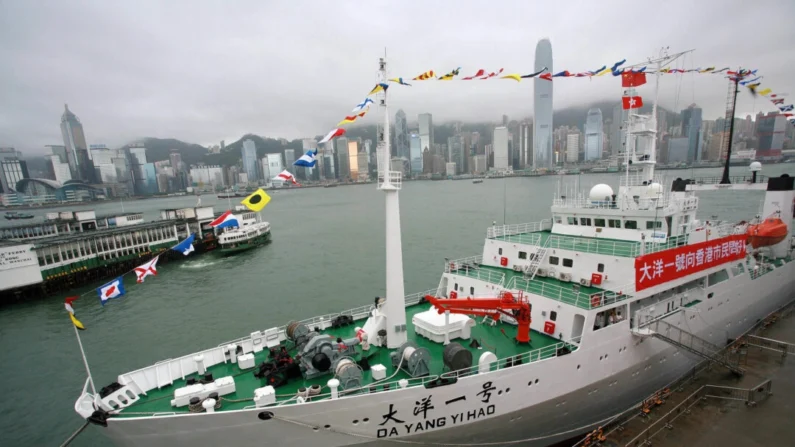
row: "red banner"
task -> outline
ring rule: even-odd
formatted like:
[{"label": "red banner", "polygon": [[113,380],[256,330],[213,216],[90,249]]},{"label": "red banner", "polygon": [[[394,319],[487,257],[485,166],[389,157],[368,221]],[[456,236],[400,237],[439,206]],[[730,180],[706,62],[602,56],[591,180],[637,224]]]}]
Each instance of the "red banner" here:
[{"label": "red banner", "polygon": [[746,257],[746,234],[740,234],[684,246],[645,255],[635,258],[635,278],[636,292],[645,289],[726,263],[742,259]]}]

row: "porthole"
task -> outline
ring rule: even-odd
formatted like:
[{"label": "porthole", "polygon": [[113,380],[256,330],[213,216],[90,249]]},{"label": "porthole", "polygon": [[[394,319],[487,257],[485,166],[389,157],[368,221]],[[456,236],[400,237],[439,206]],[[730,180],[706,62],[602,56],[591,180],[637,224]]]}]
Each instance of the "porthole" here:
[{"label": "porthole", "polygon": [[360,420],[353,420],[353,425],[358,425],[359,421]]}]

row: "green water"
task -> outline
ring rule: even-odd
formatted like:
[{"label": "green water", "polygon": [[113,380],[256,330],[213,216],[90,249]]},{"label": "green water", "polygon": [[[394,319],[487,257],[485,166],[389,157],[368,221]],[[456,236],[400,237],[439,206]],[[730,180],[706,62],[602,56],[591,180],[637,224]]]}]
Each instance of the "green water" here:
[{"label": "green water", "polygon": [[[77,315],[87,328],[81,335],[98,388],[116,379],[117,374],[152,364],[157,361],[186,354],[289,321],[371,303],[374,296],[384,294],[384,197],[373,185],[279,191],[262,214],[272,225],[272,244],[225,259],[210,255],[191,257],[186,262],[163,265],[158,275],[139,285],[127,276],[127,296],[102,307],[95,295],[89,294],[74,303]],[[2,383],[0,446],[57,446],[83,422],[72,408],[86,378],[73,331],[62,304],[64,296],[56,296],[0,308],[0,376]],[[411,293],[437,286],[445,259],[480,254],[486,229],[494,220],[502,224],[504,209],[507,223],[534,222],[548,217],[557,176],[534,178],[488,179],[480,185],[465,181],[407,182],[400,194],[406,293]],[[758,212],[762,193],[721,191],[702,195],[700,218],[748,219]],[[123,203],[126,211],[144,211],[146,221],[157,218],[159,209],[194,206],[197,200],[191,196]],[[72,446],[108,445],[99,428],[91,425]],[[582,187],[605,182],[617,188],[618,174],[579,175]],[[795,174],[794,165],[766,166],[766,175]],[[225,210],[227,201],[204,195],[202,205],[214,205],[217,211]],[[121,210],[119,202],[93,206],[99,214]],[[671,178],[689,175],[691,171],[661,171]],[[718,175],[720,170],[696,170],[696,176]],[[35,210],[34,215],[43,216],[48,210]],[[565,181],[574,181],[575,176],[564,176]],[[746,170],[733,168],[738,175]]]}]

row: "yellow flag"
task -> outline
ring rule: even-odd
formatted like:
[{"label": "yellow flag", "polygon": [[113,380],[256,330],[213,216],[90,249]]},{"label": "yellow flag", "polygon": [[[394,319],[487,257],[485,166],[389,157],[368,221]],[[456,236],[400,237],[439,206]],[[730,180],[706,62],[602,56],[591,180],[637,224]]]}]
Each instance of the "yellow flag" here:
[{"label": "yellow flag", "polygon": [[82,323],[78,320],[76,318],[73,313],[70,312],[69,314],[72,322],[75,327],[80,330],[85,330],[85,328]]},{"label": "yellow flag", "polygon": [[759,91],[758,90],[758,94],[763,95],[761,96],[766,96],[772,92],[773,91],[769,88],[766,88],[766,89]]},{"label": "yellow flag", "polygon": [[518,82],[521,82],[521,75],[517,74],[507,74],[509,75],[502,76],[501,79],[512,79]]},{"label": "yellow flag", "polygon": [[260,188],[241,202],[244,205],[252,211],[257,212],[261,211],[269,202],[271,198],[265,191]]}]

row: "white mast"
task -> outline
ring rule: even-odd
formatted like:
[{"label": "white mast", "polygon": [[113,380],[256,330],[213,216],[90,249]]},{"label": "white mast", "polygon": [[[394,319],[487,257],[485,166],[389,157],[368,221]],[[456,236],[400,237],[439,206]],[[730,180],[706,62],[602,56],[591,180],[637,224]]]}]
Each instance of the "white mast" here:
[{"label": "white mast", "polygon": [[[378,189],[385,191],[386,227],[386,302],[383,309],[386,316],[387,348],[397,348],[407,341],[405,300],[399,201],[399,191],[401,187],[401,171],[391,171],[390,127],[389,114],[387,106],[387,91],[383,90],[377,96],[379,104],[384,114],[383,128],[377,130],[378,134],[377,152],[378,168]],[[386,62],[382,57],[379,61],[378,83],[387,83]]]}]

